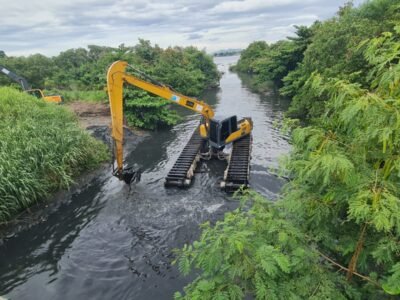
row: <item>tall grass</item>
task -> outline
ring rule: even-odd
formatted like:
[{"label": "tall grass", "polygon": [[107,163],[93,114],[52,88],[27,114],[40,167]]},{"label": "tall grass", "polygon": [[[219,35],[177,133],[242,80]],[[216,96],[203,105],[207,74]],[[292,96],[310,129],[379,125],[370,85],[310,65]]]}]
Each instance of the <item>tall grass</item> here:
[{"label": "tall grass", "polygon": [[107,158],[107,151],[104,145],[79,128],[76,118],[73,114],[60,106],[45,102],[11,88],[0,88],[0,222],[6,221],[19,211],[30,206],[34,203],[46,198],[50,192],[60,188],[67,188],[73,181],[73,177],[85,170],[92,169]]}]

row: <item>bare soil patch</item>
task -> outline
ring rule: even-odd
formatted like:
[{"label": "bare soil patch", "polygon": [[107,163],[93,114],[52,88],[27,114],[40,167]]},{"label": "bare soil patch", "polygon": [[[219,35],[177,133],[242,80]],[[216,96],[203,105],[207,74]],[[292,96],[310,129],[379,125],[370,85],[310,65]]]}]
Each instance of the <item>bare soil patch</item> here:
[{"label": "bare soil patch", "polygon": [[73,102],[65,104],[65,106],[76,114],[79,120],[80,125],[85,129],[89,127],[96,126],[109,126],[111,121],[110,110],[108,103],[102,103],[84,102],[76,101],[78,102]]}]

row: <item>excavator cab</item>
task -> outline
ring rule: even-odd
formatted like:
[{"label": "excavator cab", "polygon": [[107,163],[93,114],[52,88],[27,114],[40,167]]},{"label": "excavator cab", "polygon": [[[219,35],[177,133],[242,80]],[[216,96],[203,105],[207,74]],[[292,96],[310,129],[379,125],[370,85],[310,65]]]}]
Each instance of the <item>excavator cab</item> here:
[{"label": "excavator cab", "polygon": [[213,117],[215,118],[210,119],[209,142],[210,146],[218,150],[222,150],[225,147],[227,138],[233,133],[238,130],[237,125],[237,117],[235,116],[227,117],[229,118],[218,116]]},{"label": "excavator cab", "polygon": [[31,90],[26,90],[27,93],[39,99],[43,99],[44,97],[43,92],[39,89],[29,89]]}]

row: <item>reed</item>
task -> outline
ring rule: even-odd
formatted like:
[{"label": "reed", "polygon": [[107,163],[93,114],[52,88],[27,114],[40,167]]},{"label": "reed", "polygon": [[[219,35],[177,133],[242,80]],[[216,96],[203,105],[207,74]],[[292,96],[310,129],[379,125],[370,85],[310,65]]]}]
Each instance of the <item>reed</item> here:
[{"label": "reed", "polygon": [[13,215],[37,202],[45,199],[51,192],[61,188],[68,188],[73,181],[73,177],[86,170],[92,169],[97,166],[108,157],[106,146],[93,138],[79,127],[75,116],[61,106],[45,102],[11,88],[2,87],[0,91],[0,223],[9,220]]}]

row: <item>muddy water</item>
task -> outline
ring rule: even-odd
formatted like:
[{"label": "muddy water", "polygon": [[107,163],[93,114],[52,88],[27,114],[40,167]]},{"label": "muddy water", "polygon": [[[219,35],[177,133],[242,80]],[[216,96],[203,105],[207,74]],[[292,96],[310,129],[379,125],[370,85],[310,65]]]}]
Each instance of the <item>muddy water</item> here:
[{"label": "muddy water", "polygon": [[[14,299],[171,299],[175,290],[180,290],[190,281],[191,277],[182,277],[174,266],[170,264],[172,257],[171,250],[195,239],[199,235],[198,224],[208,220],[222,219],[224,213],[236,207],[237,203],[217,187],[225,166],[222,162],[214,161],[202,165],[191,188],[186,190],[164,188],[163,180],[199,121],[199,117],[181,110],[184,121],[170,130],[155,132],[138,144],[136,148],[128,150],[127,161],[141,165],[143,170],[142,181],[129,192],[128,187],[111,176],[109,170],[105,170],[81,189],[62,201],[58,208],[50,214],[45,222],[35,225],[8,239],[0,247],[0,295]],[[222,57],[215,60],[220,70],[224,72],[219,89],[206,92],[203,98],[214,107],[217,114],[245,116],[251,116],[254,123],[251,182],[253,188],[272,199],[276,197],[283,183],[270,171],[277,166],[279,156],[289,151],[287,140],[274,126],[274,121],[281,119],[288,104],[286,100],[279,98],[273,90],[263,97],[251,92],[246,83],[248,78],[229,72],[228,67],[239,57]]]}]

